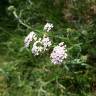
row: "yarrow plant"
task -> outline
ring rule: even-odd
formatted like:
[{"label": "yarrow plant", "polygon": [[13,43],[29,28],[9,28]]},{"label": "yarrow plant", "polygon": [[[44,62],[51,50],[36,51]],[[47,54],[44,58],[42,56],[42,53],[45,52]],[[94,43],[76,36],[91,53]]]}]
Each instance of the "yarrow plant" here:
[{"label": "yarrow plant", "polygon": [[60,64],[64,61],[63,60],[67,58],[67,52],[66,45],[64,45],[64,42],[60,42],[62,43],[58,43],[60,44],[55,47],[54,48],[50,56],[52,63],[56,64]]},{"label": "yarrow plant", "polygon": [[25,47],[29,47],[30,43],[34,40],[35,42],[37,39],[35,32],[32,31],[32,33],[31,31],[25,39],[24,42]]},{"label": "yarrow plant", "polygon": [[[30,32],[28,36],[25,38],[24,43],[25,47],[28,48],[31,42],[34,41],[32,44],[33,44],[32,48],[31,52],[32,50],[32,53],[34,56],[39,55],[50,49],[51,45],[52,45],[52,41],[50,39],[48,35],[48,33],[44,33],[44,34],[43,38],[39,38],[38,40],[36,33],[32,31],[33,32]],[[63,60],[67,58],[67,53],[66,44],[65,46],[64,42],[59,43],[55,48],[54,46],[52,53],[50,55],[51,62],[54,64],[60,64],[64,61]],[[48,32],[53,28],[53,24],[49,23],[46,23],[44,27],[44,31],[47,32]]]},{"label": "yarrow plant", "polygon": [[39,38],[39,40],[35,42],[34,43],[32,48],[32,52],[34,55],[38,55],[43,51],[43,47],[40,45],[42,45],[41,42],[41,38]]},{"label": "yarrow plant", "polygon": [[44,27],[44,30],[48,32],[53,28],[53,24],[49,23],[46,23]]},{"label": "yarrow plant", "polygon": [[48,38],[50,37],[44,37],[42,40],[42,44],[44,47],[44,51],[47,50],[48,50],[48,49],[52,44],[50,39]]}]

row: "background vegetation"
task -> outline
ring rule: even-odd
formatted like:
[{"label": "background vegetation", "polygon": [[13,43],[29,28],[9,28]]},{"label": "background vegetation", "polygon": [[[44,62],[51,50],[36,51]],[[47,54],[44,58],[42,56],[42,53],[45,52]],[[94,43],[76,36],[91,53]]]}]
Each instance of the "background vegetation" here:
[{"label": "background vegetation", "polygon": [[[96,1],[94,0],[0,0],[0,96],[96,96]],[[54,43],[58,44],[59,42],[64,41],[66,44],[68,48],[68,59],[66,60],[66,64],[59,65],[55,65],[51,63],[47,54],[49,54],[48,53],[41,56],[34,57],[31,52],[31,51],[24,49],[24,39],[25,37],[30,31],[35,30],[38,35],[42,36],[43,32],[42,29],[44,25],[46,22],[50,22],[54,24],[54,26],[52,38],[54,42]]]}]

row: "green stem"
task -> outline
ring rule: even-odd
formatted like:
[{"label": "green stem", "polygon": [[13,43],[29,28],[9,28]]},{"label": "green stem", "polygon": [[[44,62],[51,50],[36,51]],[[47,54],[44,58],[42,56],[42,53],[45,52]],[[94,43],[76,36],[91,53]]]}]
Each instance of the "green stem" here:
[{"label": "green stem", "polygon": [[18,18],[19,23],[24,26],[28,28],[28,29],[32,29],[29,25],[25,24],[18,16],[16,12],[17,11],[13,11],[13,15],[14,15],[17,20]]}]

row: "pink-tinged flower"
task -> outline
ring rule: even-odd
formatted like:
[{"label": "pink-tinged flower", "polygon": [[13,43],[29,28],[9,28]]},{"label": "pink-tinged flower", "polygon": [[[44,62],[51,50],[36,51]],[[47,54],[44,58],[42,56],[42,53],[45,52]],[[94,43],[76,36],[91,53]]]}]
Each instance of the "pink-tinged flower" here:
[{"label": "pink-tinged flower", "polygon": [[53,24],[49,23],[46,23],[44,27],[44,30],[48,32],[53,28]]},{"label": "pink-tinged flower", "polygon": [[26,48],[29,47],[29,46],[33,39],[35,42],[37,39],[36,35],[33,31],[31,32],[26,36],[24,41],[24,45]]},{"label": "pink-tinged flower", "polygon": [[53,50],[50,57],[52,62],[52,63],[56,64],[60,64],[64,61],[63,60],[67,58],[67,52],[66,45],[64,45],[64,42],[60,42],[62,43],[58,43],[60,44],[56,46]]}]

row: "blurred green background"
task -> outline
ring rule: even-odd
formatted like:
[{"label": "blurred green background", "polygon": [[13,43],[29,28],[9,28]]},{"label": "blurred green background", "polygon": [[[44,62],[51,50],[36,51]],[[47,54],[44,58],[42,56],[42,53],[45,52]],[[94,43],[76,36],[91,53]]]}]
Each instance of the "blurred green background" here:
[{"label": "blurred green background", "polygon": [[[96,0],[0,0],[0,96],[96,96]],[[49,57],[49,53],[45,54],[41,56],[34,57],[29,49],[28,50],[24,48],[24,39],[27,34],[31,31],[33,30],[40,36],[42,36],[43,32],[43,27],[46,22],[50,22],[54,24],[54,26],[53,33],[51,37],[53,40],[53,42],[57,44],[62,41],[65,42],[68,48],[68,59],[67,59],[65,64],[59,65],[55,65],[51,63]]]}]

